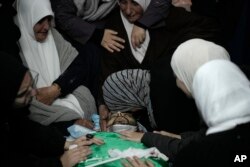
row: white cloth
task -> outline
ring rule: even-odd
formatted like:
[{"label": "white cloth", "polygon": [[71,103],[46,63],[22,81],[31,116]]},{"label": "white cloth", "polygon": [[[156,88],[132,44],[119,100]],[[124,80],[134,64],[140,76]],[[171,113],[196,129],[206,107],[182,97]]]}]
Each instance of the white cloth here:
[{"label": "white cloth", "polygon": [[193,86],[193,93],[197,106],[200,111],[203,118],[205,122],[208,126],[207,135],[210,134],[220,132],[231,129],[240,124],[250,122],[250,82],[239,68],[234,64],[229,61],[221,60],[214,60],[205,64],[198,69],[194,77]]},{"label": "white cloth", "polygon": [[165,161],[169,160],[168,159],[168,157],[161,153],[158,149],[154,147],[146,149],[132,148],[131,147],[125,150],[121,151],[117,149],[112,149],[108,150],[108,153],[111,158],[121,157],[122,158],[131,157],[136,156],[140,158],[144,158],[153,157],[161,158]]},{"label": "white cloth", "polygon": [[[40,42],[36,41],[34,32],[33,28],[38,21],[47,16],[54,16],[53,11],[52,13],[51,5],[49,0],[17,0],[17,11],[16,22],[19,27],[21,31],[21,37],[19,41],[20,47],[21,45],[21,50],[24,56],[29,69],[33,70],[39,73],[38,81],[36,87],[38,88],[51,86],[52,82],[60,76],[61,72],[60,68],[60,64],[57,50],[53,36],[50,29],[47,37],[44,42]],[[84,113],[81,108],[79,103],[73,94],[69,94],[64,98],[58,99],[51,105],[58,105],[67,107],[73,110],[79,114],[83,119]]]},{"label": "white cloth", "polygon": [[[140,48],[138,48],[134,49],[131,42],[131,37],[132,31],[134,24],[130,23],[124,16],[120,10],[121,17],[127,34],[128,35],[130,47],[133,55],[140,64],[143,60],[145,56],[150,40],[150,38],[148,30],[146,30],[146,34],[145,41],[142,43]],[[150,0],[133,0],[136,2],[143,8],[143,10],[144,12],[147,8],[150,2]]]},{"label": "white cloth", "polygon": [[223,59],[230,60],[229,55],[227,51],[222,47],[212,42],[207,41],[202,39],[192,39],[185,42],[178,46],[173,55],[171,61],[171,66],[176,77],[184,83],[190,93],[192,94],[192,84],[195,73],[200,66],[209,61],[215,59]]}]

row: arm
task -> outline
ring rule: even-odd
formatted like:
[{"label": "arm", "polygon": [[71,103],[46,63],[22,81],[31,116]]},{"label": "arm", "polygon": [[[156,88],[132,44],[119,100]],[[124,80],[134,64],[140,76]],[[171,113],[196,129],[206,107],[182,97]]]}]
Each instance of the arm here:
[{"label": "arm", "polygon": [[166,136],[161,135],[159,134],[151,133],[149,132],[144,134],[141,140],[141,142],[150,147],[153,146],[157,147],[160,151],[166,155],[172,160],[174,159],[177,154],[183,147],[187,145],[191,142],[197,140],[198,140],[205,134],[205,130],[203,129],[194,133],[188,137],[186,136],[181,139],[173,138]]},{"label": "arm", "polygon": [[87,74],[86,73],[88,67],[85,64],[86,61],[85,58],[87,56],[79,54],[77,50],[67,41],[64,39],[60,33],[54,29],[52,29],[53,30],[52,32],[55,40],[59,58],[61,71],[62,72],[60,76],[53,82],[57,84],[61,90],[61,96],[64,96],[68,94],[73,92],[77,87],[83,84],[83,81]]},{"label": "arm", "polygon": [[163,20],[167,17],[169,8],[171,5],[171,0],[151,0],[151,1],[147,9],[143,15],[144,16],[135,23],[135,24],[145,29],[151,28],[153,26],[157,23]]},{"label": "arm", "polygon": [[144,12],[143,17],[136,21],[132,31],[131,38],[131,40],[133,48],[140,47],[140,43],[141,44],[144,42],[146,34],[146,30],[153,27],[154,26],[159,23],[162,23],[160,24],[164,25],[163,19],[167,17],[171,3],[171,0],[152,0],[149,5],[146,11]]},{"label": "arm", "polygon": [[83,44],[84,44],[90,39],[94,32],[96,28],[96,26],[85,21],[81,18],[77,16],[77,9],[75,5],[74,4],[73,0],[51,0],[52,8],[55,14],[55,16],[56,26],[62,30],[64,32],[71,38]]}]

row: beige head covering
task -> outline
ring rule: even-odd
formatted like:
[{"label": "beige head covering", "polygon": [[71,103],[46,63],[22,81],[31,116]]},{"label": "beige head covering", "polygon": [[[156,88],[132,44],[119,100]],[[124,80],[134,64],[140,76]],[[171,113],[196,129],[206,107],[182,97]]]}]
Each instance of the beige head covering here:
[{"label": "beige head covering", "polygon": [[198,108],[204,120],[208,127],[207,134],[210,134],[220,132],[231,129],[240,124],[250,122],[250,82],[240,69],[236,65],[229,61],[221,60],[214,60],[205,64],[198,69],[194,77],[193,86],[193,94]]},{"label": "beige head covering", "polygon": [[197,69],[202,65],[207,62],[214,59],[223,59],[230,60],[229,55],[227,51],[222,47],[212,42],[207,41],[202,39],[192,39],[185,42],[178,46],[172,57],[171,64],[171,66],[176,77],[184,83],[190,93],[192,93],[192,86],[193,78]]}]

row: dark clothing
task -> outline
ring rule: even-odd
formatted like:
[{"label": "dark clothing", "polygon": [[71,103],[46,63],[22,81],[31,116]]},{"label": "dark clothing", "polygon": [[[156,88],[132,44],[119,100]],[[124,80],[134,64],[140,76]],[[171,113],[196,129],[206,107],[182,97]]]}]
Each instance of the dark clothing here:
[{"label": "dark clothing", "polygon": [[[174,163],[174,167],[192,166],[193,167],[219,167],[226,166],[224,167],[235,166],[248,167],[250,164],[249,155],[250,157],[250,123],[242,124],[233,129],[222,132],[211,134],[205,137],[198,141],[195,141],[183,148],[178,154]],[[236,155],[246,155],[247,159],[243,162],[235,161]]]},{"label": "dark clothing", "polygon": [[[18,55],[19,53],[19,49],[17,44],[16,43],[18,40],[21,34],[18,28],[14,23],[13,21],[13,17],[16,15],[16,11],[15,10],[12,6],[12,4],[14,0],[1,0],[0,3],[1,3],[0,10],[0,19],[2,23],[0,27],[0,34],[1,32],[0,39],[0,50],[10,54],[16,58],[21,62],[20,56]],[[5,36],[7,35],[8,37],[6,38]]]},{"label": "dark clothing", "polygon": [[[50,126],[43,126],[36,122],[29,120],[25,112],[28,114],[29,112],[25,110],[17,110],[17,112],[14,112],[12,116],[9,121],[10,127],[10,134],[9,143],[11,143],[11,146],[9,145],[11,149],[15,155],[15,159],[17,159],[18,164],[22,164],[26,166],[33,167],[58,167],[62,166],[59,158],[64,152],[64,145],[66,140],[63,136],[57,129]],[[10,164],[10,165],[16,166],[16,164]],[[13,163],[13,160],[8,162]],[[13,157],[11,154],[9,157]],[[15,139],[18,137],[18,140]]]},{"label": "dark clothing", "polygon": [[250,43],[250,12],[249,13],[250,8],[250,4],[248,0],[192,0],[193,5],[192,6],[192,12],[211,17],[215,18],[219,24],[222,30],[222,41],[221,45],[226,48],[230,55],[231,60],[238,65],[250,79],[250,51],[249,47]]},{"label": "dark clothing", "polygon": [[[81,84],[87,87],[91,92],[95,99],[97,99],[98,86],[97,88],[100,66],[100,58],[103,53],[102,49],[100,45],[101,41],[104,31],[105,19],[98,21],[92,22],[88,22],[77,16],[77,8],[72,0],[51,0],[52,8],[55,14],[56,28],[63,36],[69,42],[76,48],[79,53],[78,57],[76,58],[70,66],[65,72],[65,76],[61,77],[55,82],[63,86],[63,95],[66,95],[74,90],[73,88],[75,88]],[[75,83],[72,83],[73,87],[69,86],[69,82],[73,81]],[[71,79],[74,75],[76,78]],[[72,88],[71,90],[67,89],[68,88]],[[63,79],[66,77],[67,79]]]},{"label": "dark clothing", "polygon": [[163,57],[155,64],[151,70],[150,94],[153,109],[156,122],[158,126],[158,130],[164,130],[175,133],[180,133],[186,131],[194,131],[199,129],[199,120],[200,120],[197,109],[194,99],[187,97],[176,85],[176,78],[173,73],[171,66],[170,67],[171,56],[167,57]]},{"label": "dark clothing", "polygon": [[[82,18],[77,16],[77,9],[73,1],[71,0],[51,0],[51,2],[52,8],[55,14],[55,17],[56,27],[59,31],[59,32],[63,34],[66,39],[70,41],[74,40],[82,44],[85,44],[94,34],[95,31],[99,29],[104,29],[105,23],[105,19],[100,20],[92,22],[91,23],[82,19]],[[101,37],[94,37],[92,38],[99,39],[103,38],[102,37],[103,34],[101,34]],[[101,41],[101,40],[99,42],[100,45]],[[100,35],[100,33],[97,34]]]},{"label": "dark clothing", "polygon": [[172,69],[170,65],[172,54],[178,46],[180,44],[185,41],[189,39],[195,38],[199,38],[218,43],[221,41],[220,36],[220,32],[214,20],[206,17],[197,15],[193,13],[187,12],[181,8],[173,8],[177,11],[173,12],[171,9],[166,21],[167,24],[166,29],[173,34],[169,35],[174,37],[170,46],[168,46],[169,50],[165,56],[161,58],[153,65],[152,64],[151,72],[150,95],[155,118],[158,125],[158,130],[163,130],[169,131],[175,133],[180,133],[186,131],[195,131],[199,129],[200,120],[194,100],[187,98],[185,94],[176,86],[176,79],[173,73]]},{"label": "dark clothing", "polygon": [[26,74],[27,70],[24,66],[14,58],[12,56],[2,52],[0,52],[1,56],[0,67],[1,76],[5,79],[0,83],[1,95],[1,99],[0,101],[2,109],[1,124],[0,123],[1,134],[2,152],[4,153],[1,158],[1,166],[13,166],[20,165],[30,167],[42,167],[46,166],[51,167],[58,167],[62,166],[59,157],[63,154],[64,150],[65,139],[62,134],[55,129],[50,127],[43,126],[39,124],[28,119],[29,111],[25,108],[16,110],[12,108],[15,99],[20,86],[23,80],[24,75]]},{"label": "dark clothing", "polygon": [[181,139],[173,138],[166,136],[154,133],[148,132],[144,134],[141,140],[142,143],[149,147],[154,147],[158,148],[160,152],[164,153],[165,155],[169,157],[170,161],[173,161],[181,149],[193,141],[199,141],[205,134],[206,129],[202,129],[196,132],[186,132],[179,135],[181,135]]},{"label": "dark clothing", "polygon": [[[108,28],[113,29],[118,32],[119,36],[125,39],[125,48],[119,52],[112,53],[106,52],[106,53],[102,60],[102,72],[101,85],[110,74],[124,69],[133,69],[138,68],[151,70],[151,78],[150,93],[153,110],[156,114],[155,119],[158,126],[158,129],[165,130],[175,133],[180,133],[189,130],[199,130],[199,118],[194,101],[186,98],[183,92],[182,92],[176,87],[175,80],[170,64],[172,54],[178,46],[181,43],[189,39],[196,38],[200,38],[212,41],[218,41],[217,36],[219,31],[212,19],[186,12],[183,8],[179,8],[171,7],[165,24],[169,26],[153,29],[149,29],[150,41],[145,57],[141,64],[135,59],[130,48],[126,31],[124,27],[119,13],[113,16],[111,23],[107,23]],[[183,114],[188,117],[179,117]],[[174,112],[171,115],[170,112]]]},{"label": "dark clothing", "polygon": [[149,5],[143,15],[143,17],[136,21],[135,24],[145,29],[153,28],[156,27],[165,26],[165,24],[164,20],[167,16],[169,12],[169,9],[171,5],[171,0],[151,0],[150,4]]},{"label": "dark clothing", "polygon": [[100,67],[100,60],[101,48],[90,42],[86,43],[85,45],[81,45],[81,44],[77,42],[73,42],[72,45],[77,49],[79,53],[78,55],[66,70],[64,73],[59,76],[60,77],[53,82],[56,83],[61,86],[61,96],[64,96],[68,94],[73,92],[79,85],[83,85],[87,87],[95,98],[97,97],[97,86]]},{"label": "dark clothing", "polygon": [[[145,69],[150,69],[151,65],[157,59],[162,56],[164,56],[167,49],[166,45],[169,44],[169,40],[170,39],[166,38],[168,32],[166,32],[164,28],[160,28],[151,30],[149,32],[150,36],[150,40],[146,54],[141,64],[136,60],[131,51],[128,37],[125,28],[121,19],[120,12],[119,10],[116,10],[115,13],[110,19],[107,23],[107,27],[106,28],[114,30],[118,32],[119,36],[120,37],[124,39],[126,41],[124,45],[125,49],[123,49],[119,52],[109,53],[111,52],[106,51],[104,56],[101,59],[101,64],[102,66],[100,86],[102,85],[105,80],[111,73],[119,71],[125,69],[134,69],[138,68]],[[162,41],[158,44],[157,41]],[[101,95],[99,101],[100,100],[102,101]],[[100,87],[100,92],[102,92],[101,88]],[[102,95],[102,93],[98,94]]]}]

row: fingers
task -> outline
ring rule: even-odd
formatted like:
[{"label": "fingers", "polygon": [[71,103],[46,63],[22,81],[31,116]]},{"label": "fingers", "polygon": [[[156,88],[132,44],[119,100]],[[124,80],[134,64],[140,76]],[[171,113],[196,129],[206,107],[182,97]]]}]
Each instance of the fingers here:
[{"label": "fingers", "polygon": [[86,127],[90,129],[93,129],[94,127],[93,122],[90,121],[85,119],[79,119],[75,121],[75,124],[80,125]]},{"label": "fingers", "polygon": [[116,42],[112,43],[108,43],[107,46],[111,51],[112,49],[112,53],[114,51],[120,52],[122,48],[123,50],[124,48],[124,46]]},{"label": "fingers", "polygon": [[107,121],[105,120],[100,120],[100,123],[101,131],[107,131]]},{"label": "fingers", "polygon": [[122,161],[122,165],[125,167],[131,167],[131,166],[127,161],[123,160]]},{"label": "fingers", "polygon": [[[124,163],[123,162],[124,166],[128,167],[132,167],[130,166],[135,167],[152,167],[154,166],[151,162],[147,160],[148,161],[144,162],[140,159],[138,157],[134,156],[133,158],[128,157],[127,159],[126,157],[127,161],[131,164],[129,165],[128,163]],[[125,165],[126,164],[128,165]]]},{"label": "fingers", "polygon": [[130,158],[127,158],[128,162],[131,164],[132,164],[133,167],[140,167],[140,160],[139,162],[136,158],[138,157],[134,157],[134,159]]},{"label": "fingers", "polygon": [[116,51],[120,52],[122,48],[123,50],[124,48],[123,42],[124,43],[125,41],[121,38],[117,37],[113,36],[115,37],[111,37],[113,38],[107,41],[105,41],[105,48],[106,48],[112,51]]},{"label": "fingers", "polygon": [[132,135],[131,133],[133,132],[125,131],[121,131],[119,132],[122,136],[121,137],[122,139],[131,140],[135,141],[135,140]]},{"label": "fingers", "polygon": [[96,138],[92,138],[94,139],[91,139],[94,144],[100,145],[104,144],[104,141],[103,140]]},{"label": "fingers", "polygon": [[146,163],[148,167],[154,167],[153,163],[151,161],[147,160],[144,162]]},{"label": "fingers", "polygon": [[144,42],[145,38],[141,37],[135,37],[131,39],[132,45],[134,49],[139,48],[140,48],[142,43]]},{"label": "fingers", "polygon": [[132,46],[134,49],[139,48],[140,48],[142,43],[144,43],[146,36],[146,30],[138,26],[134,25],[133,28],[131,35],[131,40]]},{"label": "fingers", "polygon": [[100,119],[100,126],[102,131],[107,131],[107,120],[109,115],[109,111],[106,105],[100,105],[98,111],[99,109]]},{"label": "fingers", "polygon": [[115,31],[107,29],[105,29],[103,38],[101,42],[101,45],[110,52],[111,52],[111,53],[115,51],[120,52],[122,48],[123,49],[124,49],[124,45],[123,45],[125,42],[125,40],[117,36],[118,33]]},{"label": "fingers", "polygon": [[128,137],[130,133],[128,133],[130,132],[125,130],[118,133],[122,135],[124,135],[122,136]]}]

